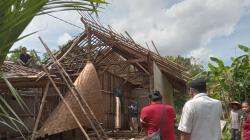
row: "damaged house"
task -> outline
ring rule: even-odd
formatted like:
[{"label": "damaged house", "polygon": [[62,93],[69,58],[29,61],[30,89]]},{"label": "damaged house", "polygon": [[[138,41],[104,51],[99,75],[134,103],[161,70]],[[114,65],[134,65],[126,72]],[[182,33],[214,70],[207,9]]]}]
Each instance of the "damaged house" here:
[{"label": "damaged house", "polygon": [[[185,68],[173,62],[168,61],[157,54],[139,45],[127,34],[126,36],[115,32],[110,28],[104,27],[96,22],[82,16],[81,20],[86,29],[78,36],[67,44],[54,54],[56,61],[50,58],[43,64],[48,73],[41,69],[30,68],[18,65],[12,62],[5,62],[2,68],[5,75],[20,94],[28,106],[30,111],[28,113],[21,110],[15,110],[20,117],[28,127],[32,134],[34,126],[37,127],[34,136],[37,139],[81,139],[85,137],[81,132],[79,125],[72,114],[73,113],[86,132],[89,136],[94,135],[91,125],[86,119],[84,113],[74,97],[71,91],[60,74],[61,70],[65,71],[69,77],[73,82],[70,86],[77,89],[80,96],[84,98],[103,129],[108,137],[123,137],[127,134],[130,138],[137,134],[129,134],[129,119],[129,114],[128,107],[130,98],[138,101],[140,110],[144,106],[149,104],[148,95],[152,90],[159,90],[162,94],[164,103],[173,104],[173,93],[178,92],[186,93],[186,83],[189,78]],[[0,85],[0,91],[2,95],[14,109],[18,106],[14,98],[8,93],[9,91],[5,83],[1,80]],[[18,133],[13,132],[9,129],[2,125],[0,128],[1,137],[11,139],[18,138]],[[58,89],[65,99],[60,98],[57,91],[49,78],[52,78]],[[59,70],[55,63],[59,63],[64,69]],[[72,112],[68,111],[70,106]],[[34,125],[37,121],[37,126]],[[41,103],[43,106],[41,110]]]}]

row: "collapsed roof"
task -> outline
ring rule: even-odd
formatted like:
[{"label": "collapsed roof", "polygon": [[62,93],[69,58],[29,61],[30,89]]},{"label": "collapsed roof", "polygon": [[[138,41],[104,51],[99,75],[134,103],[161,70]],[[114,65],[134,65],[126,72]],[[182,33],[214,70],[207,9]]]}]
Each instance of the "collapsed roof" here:
[{"label": "collapsed roof", "polygon": [[[81,34],[71,41],[70,41],[59,50],[56,54],[56,56],[67,71],[72,76],[77,77],[85,65],[88,60],[92,62],[98,70],[102,70],[101,73],[108,72],[117,76],[134,85],[139,85],[148,86],[148,82],[152,73],[152,68],[149,68],[153,60],[166,75],[173,86],[177,89],[185,89],[186,85],[186,81],[189,79],[189,75],[184,67],[174,62],[167,60],[159,55],[143,47],[134,41],[126,31],[126,36],[115,32],[110,26],[107,28],[96,22],[94,19],[86,17],[82,17],[81,20],[85,26],[85,30]],[[19,65],[6,60],[2,68],[4,74],[7,78],[16,79],[24,79],[37,78],[41,76],[41,71],[37,69],[34,69]],[[46,65],[51,71],[53,74],[53,67],[50,67],[52,63],[49,58],[46,62]],[[57,73],[56,69],[54,69],[54,73]]]},{"label": "collapsed roof", "polygon": [[[58,59],[68,72],[74,74],[76,77],[85,65],[87,61],[91,61],[97,69],[102,69],[102,72],[108,72],[122,78],[126,81],[134,85],[144,85],[149,86],[147,82],[152,74],[152,70],[150,66],[152,62],[155,62],[166,75],[173,86],[177,89],[185,89],[186,85],[186,82],[190,77],[186,70],[183,66],[171,61],[167,60],[159,55],[143,47],[135,42],[126,31],[127,36],[122,35],[115,32],[111,27],[107,28],[99,24],[93,19],[89,19],[86,17],[82,17],[81,20],[85,26],[85,30],[77,37],[62,47],[56,54],[57,59]],[[47,61],[47,66],[51,65],[49,58]],[[53,72],[53,66],[52,69]]]},{"label": "collapsed roof", "polygon": [[4,61],[3,66],[2,64],[1,70],[3,71],[3,75],[7,78],[18,78],[22,77],[29,78],[36,78],[39,74],[41,71],[37,69],[32,68],[21,65],[11,61]]}]

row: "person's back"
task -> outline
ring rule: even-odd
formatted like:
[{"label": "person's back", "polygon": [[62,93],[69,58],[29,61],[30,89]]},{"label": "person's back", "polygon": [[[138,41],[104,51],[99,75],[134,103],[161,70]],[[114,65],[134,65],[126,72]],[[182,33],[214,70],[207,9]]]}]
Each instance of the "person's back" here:
[{"label": "person's back", "polygon": [[151,104],[145,107],[141,110],[140,122],[141,122],[142,127],[146,129],[146,135],[148,136],[155,132],[159,131],[160,129],[161,120],[162,116],[164,116],[162,113],[163,113],[163,109],[165,108],[165,118],[163,121],[164,121],[162,124],[161,135],[162,133],[163,140],[175,140],[174,124],[176,116],[175,112],[173,107],[169,105],[165,105],[160,102],[152,102]]},{"label": "person's back", "polygon": [[178,128],[181,132],[181,140],[220,140],[221,136],[220,118],[222,113],[222,105],[220,101],[218,100],[213,99],[207,96],[206,91],[206,84],[205,80],[201,79],[198,79],[191,82],[190,94],[194,97],[192,99],[187,102],[186,103],[183,108],[182,114],[179,126]]},{"label": "person's back", "polygon": [[221,103],[220,101],[210,98],[207,96],[200,96],[200,97],[193,99],[186,103],[191,106],[189,107],[194,111],[193,115],[193,126],[191,135],[191,139],[200,140],[219,140],[221,134],[220,125],[221,107],[222,109]]}]

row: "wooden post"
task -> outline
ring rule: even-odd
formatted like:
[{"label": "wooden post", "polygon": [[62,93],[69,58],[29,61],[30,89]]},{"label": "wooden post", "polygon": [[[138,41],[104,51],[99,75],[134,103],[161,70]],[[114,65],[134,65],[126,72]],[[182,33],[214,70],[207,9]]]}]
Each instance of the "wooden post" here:
[{"label": "wooden post", "polygon": [[31,140],[35,140],[35,137],[38,126],[42,113],[45,102],[47,95],[50,83],[51,82],[47,82],[43,95],[41,103],[39,110],[39,112],[37,118],[35,122],[35,124],[33,128],[33,132],[32,135]]}]

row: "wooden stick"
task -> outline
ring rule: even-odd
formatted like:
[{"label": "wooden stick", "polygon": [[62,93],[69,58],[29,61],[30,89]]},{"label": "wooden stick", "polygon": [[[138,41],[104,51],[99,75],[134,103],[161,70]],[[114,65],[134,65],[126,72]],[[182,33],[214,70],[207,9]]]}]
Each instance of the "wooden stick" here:
[{"label": "wooden stick", "polygon": [[145,43],[148,49],[149,52],[150,50],[150,49],[146,41]]},{"label": "wooden stick", "polygon": [[33,132],[32,135],[31,140],[35,140],[35,136],[37,132],[36,133],[38,126],[42,113],[43,109],[47,95],[50,83],[51,82],[47,82],[45,89],[43,93],[43,95],[41,103],[39,110],[39,112],[37,118],[35,122],[35,124],[33,128]]},{"label": "wooden stick", "polygon": [[[70,112],[74,119],[78,125],[80,129],[85,136],[87,140],[90,140],[90,138],[86,132],[78,119],[75,114],[72,110],[68,103],[67,102],[64,98],[59,89],[56,85],[49,73],[43,64],[40,62],[41,65],[44,71],[47,75],[48,77],[55,89],[61,99],[66,106],[67,108]],[[35,54],[38,60],[39,60],[37,54],[35,52],[34,50],[34,52]]]},{"label": "wooden stick", "polygon": [[[39,39],[44,46],[47,51],[49,56],[50,56],[56,65],[55,65],[59,71],[59,72],[63,79],[66,84],[71,91],[73,95],[77,101],[80,106],[86,118],[89,122],[93,129],[96,133],[98,138],[101,139],[103,139],[102,138],[99,133],[92,121],[89,117],[87,113],[83,107],[82,102],[87,108],[87,109],[90,113],[90,114],[93,118],[99,124],[96,124],[100,127],[101,131],[102,132],[104,137],[107,138],[106,134],[105,134],[103,129],[100,125],[93,112],[84,98],[80,95],[78,91],[75,87],[71,79],[67,73],[61,65],[59,61],[54,57],[52,53],[48,47],[43,41],[40,36]],[[80,97],[81,101],[79,100]],[[78,97],[79,95],[79,98]]]},{"label": "wooden stick", "polygon": [[138,62],[135,63],[145,72],[149,75],[151,74]]},{"label": "wooden stick", "polygon": [[151,42],[155,49],[158,55],[160,56],[160,54],[157,48],[156,47],[156,46],[153,41],[152,39]]},{"label": "wooden stick", "polygon": [[134,39],[133,39],[127,31],[125,31],[126,34],[131,40],[132,41],[135,43]]},{"label": "wooden stick", "polygon": [[47,51],[49,55],[55,63],[53,63],[57,65],[55,65],[58,69],[58,70],[64,81],[72,93],[74,97],[79,105],[85,116],[89,122],[99,138],[100,140],[101,138],[101,136],[99,134],[92,121],[88,116],[88,115],[83,106],[78,97],[79,96],[81,97],[82,96],[77,94],[77,93],[74,89],[73,91],[72,85],[73,87],[73,81],[71,85],[68,81],[70,78],[68,77],[67,76],[68,80],[66,78],[64,75],[63,69],[60,69],[59,64],[60,66],[60,64],[53,55],[50,51],[46,44],[43,41],[39,36],[39,38],[40,40],[44,46]]},{"label": "wooden stick", "polygon": [[87,34],[85,32],[83,33],[76,38],[76,39],[69,48],[64,54],[64,55],[59,58],[58,61],[61,61],[72,49],[73,48],[74,48],[83,36]]}]

